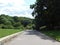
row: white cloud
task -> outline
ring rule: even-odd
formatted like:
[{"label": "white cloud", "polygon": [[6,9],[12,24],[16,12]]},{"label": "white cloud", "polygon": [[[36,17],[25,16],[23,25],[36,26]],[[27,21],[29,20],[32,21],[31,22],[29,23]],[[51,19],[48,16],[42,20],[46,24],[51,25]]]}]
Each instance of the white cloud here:
[{"label": "white cloud", "polygon": [[32,10],[29,8],[29,4],[28,6],[26,0],[0,0],[0,14],[6,14],[12,16],[20,16],[33,18],[31,14]]},{"label": "white cloud", "polygon": [[0,0],[0,3],[7,4],[9,3],[20,4],[18,5],[23,4],[26,2],[23,0]]}]

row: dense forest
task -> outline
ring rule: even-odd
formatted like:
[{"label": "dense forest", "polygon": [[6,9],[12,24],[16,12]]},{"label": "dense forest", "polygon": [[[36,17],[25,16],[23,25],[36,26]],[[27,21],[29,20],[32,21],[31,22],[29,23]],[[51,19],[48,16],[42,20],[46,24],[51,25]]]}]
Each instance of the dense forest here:
[{"label": "dense forest", "polygon": [[33,22],[32,24],[33,19],[28,18],[24,17],[20,17],[14,16],[14,17],[3,14],[1,14],[0,17],[0,29],[18,29],[22,28],[20,29],[28,28],[32,28],[32,26]]}]

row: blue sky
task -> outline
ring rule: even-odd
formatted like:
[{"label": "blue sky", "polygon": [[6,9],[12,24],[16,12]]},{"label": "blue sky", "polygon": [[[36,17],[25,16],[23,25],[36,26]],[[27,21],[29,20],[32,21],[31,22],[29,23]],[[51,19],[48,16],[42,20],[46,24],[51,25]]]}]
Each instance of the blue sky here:
[{"label": "blue sky", "polygon": [[19,16],[26,17],[33,18],[31,14],[32,10],[32,9],[29,8],[31,3],[32,4],[36,1],[34,0],[0,0],[0,14],[4,14],[12,16]]}]

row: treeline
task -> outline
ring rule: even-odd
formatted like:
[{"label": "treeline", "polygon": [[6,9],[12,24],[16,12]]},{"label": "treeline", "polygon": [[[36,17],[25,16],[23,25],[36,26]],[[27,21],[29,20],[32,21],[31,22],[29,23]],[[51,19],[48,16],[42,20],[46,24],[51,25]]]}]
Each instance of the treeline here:
[{"label": "treeline", "polygon": [[34,9],[32,13],[33,16],[35,16],[35,20],[33,21],[35,21],[34,25],[35,23],[35,28],[36,30],[40,30],[40,27],[45,26],[46,26],[47,29],[51,30],[60,29],[60,7],[59,3],[60,5],[60,0],[56,1],[58,0],[36,0],[35,4],[31,5],[30,6],[31,9]]},{"label": "treeline", "polygon": [[3,14],[1,14],[0,17],[0,29],[18,29],[31,28],[32,26],[32,19],[24,17],[19,17],[15,16],[13,17]]}]

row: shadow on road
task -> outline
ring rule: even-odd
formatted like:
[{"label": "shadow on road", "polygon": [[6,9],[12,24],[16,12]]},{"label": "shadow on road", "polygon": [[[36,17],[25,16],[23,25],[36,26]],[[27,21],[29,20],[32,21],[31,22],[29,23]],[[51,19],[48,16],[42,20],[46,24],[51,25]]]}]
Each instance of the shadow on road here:
[{"label": "shadow on road", "polygon": [[35,35],[41,38],[41,39],[48,40],[55,42],[57,41],[53,39],[42,33],[35,30],[28,30],[25,32],[29,32],[24,35]]}]

